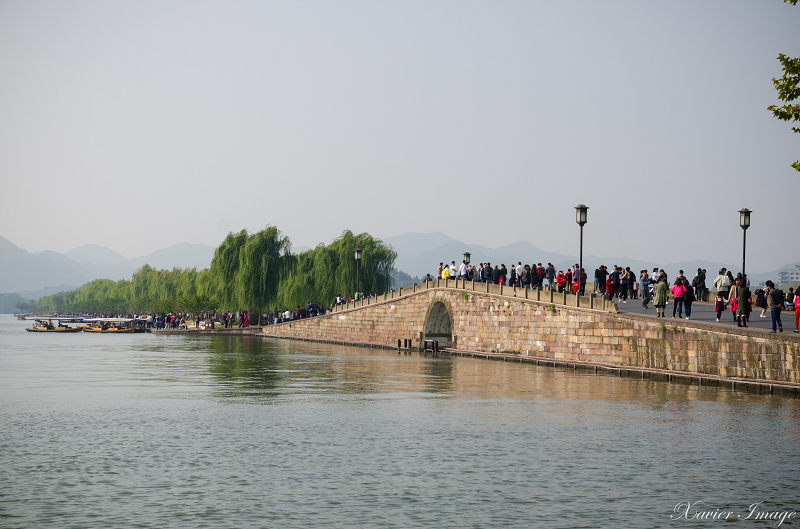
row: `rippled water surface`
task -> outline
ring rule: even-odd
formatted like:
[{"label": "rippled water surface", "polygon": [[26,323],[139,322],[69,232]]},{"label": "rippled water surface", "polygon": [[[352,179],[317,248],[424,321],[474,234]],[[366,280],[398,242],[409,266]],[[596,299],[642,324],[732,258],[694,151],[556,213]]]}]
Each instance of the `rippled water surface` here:
[{"label": "rippled water surface", "polygon": [[[679,519],[674,510],[679,501],[703,501],[704,510],[721,508],[746,517],[749,505],[761,501],[763,510],[800,511],[800,399],[583,373],[531,365],[442,356],[437,358],[329,345],[247,338],[198,338],[149,335],[32,334],[24,332],[25,324],[2,314],[0,330],[0,527],[7,528],[435,527],[452,528],[523,527],[718,527],[721,522]],[[774,523],[740,519],[736,527],[772,527]],[[797,519],[784,522],[783,527],[800,526]]]}]

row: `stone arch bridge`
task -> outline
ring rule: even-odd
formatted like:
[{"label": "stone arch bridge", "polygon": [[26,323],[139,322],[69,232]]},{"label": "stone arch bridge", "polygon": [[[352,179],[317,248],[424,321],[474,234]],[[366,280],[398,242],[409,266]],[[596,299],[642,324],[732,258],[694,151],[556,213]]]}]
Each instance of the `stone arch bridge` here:
[{"label": "stone arch bridge", "polygon": [[777,382],[800,383],[800,348],[796,340],[757,336],[698,323],[670,325],[641,316],[618,313],[616,304],[594,295],[584,296],[457,280],[436,280],[337,307],[331,314],[263,327],[263,336],[396,348],[399,340],[410,340],[414,347],[422,349],[424,340],[435,340],[450,351],[515,355],[525,358],[603,366],[613,366]]}]

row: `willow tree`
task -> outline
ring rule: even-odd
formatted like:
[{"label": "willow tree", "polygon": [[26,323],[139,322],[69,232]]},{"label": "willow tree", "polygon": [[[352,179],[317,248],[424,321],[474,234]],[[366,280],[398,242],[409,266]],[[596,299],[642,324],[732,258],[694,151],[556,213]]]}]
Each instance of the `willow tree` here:
[{"label": "willow tree", "polygon": [[143,309],[145,308],[151,299],[150,285],[155,270],[149,264],[145,264],[134,272],[131,280],[132,292],[132,301],[134,305]]},{"label": "willow tree", "polygon": [[323,293],[321,298],[317,298],[320,294],[324,278],[328,276],[329,267],[315,265],[315,257],[326,252],[323,244],[318,247],[301,253],[296,256],[292,255],[287,258],[287,273],[280,283],[277,302],[278,307],[291,309],[297,306],[305,304],[310,301],[327,300],[327,296]]},{"label": "willow tree", "polygon": [[[381,293],[389,290],[391,281],[390,272],[394,265],[397,255],[393,249],[385,244],[379,239],[374,238],[367,233],[356,235],[347,230],[331,244],[341,264],[337,269],[336,290],[340,292],[355,292],[358,281],[361,292],[372,293]],[[360,248],[362,252],[362,258],[358,272],[354,256],[355,248]]]},{"label": "willow tree", "polygon": [[214,281],[214,277],[209,269],[202,269],[197,275],[195,280],[196,292],[198,299],[198,309],[200,312],[209,311],[214,312],[218,306],[216,285]]},{"label": "willow tree", "polygon": [[269,308],[270,301],[275,302],[277,295],[280,280],[286,276],[287,268],[286,258],[290,252],[291,244],[290,239],[273,226],[268,227],[247,237],[239,252],[238,261],[238,267],[235,277],[235,295],[239,303],[249,310],[257,309],[259,313],[259,325],[261,312]]},{"label": "willow tree", "polygon": [[247,230],[243,229],[237,234],[230,232],[222,243],[215,250],[210,269],[216,281],[216,297],[225,309],[237,308],[238,303],[235,294],[235,287],[236,275],[239,268],[239,254],[248,237]]},{"label": "willow tree", "polygon": [[356,248],[362,249],[362,258],[359,275],[360,291],[371,293],[380,293],[389,289],[390,273],[396,258],[396,252],[380,240],[365,233],[354,235],[349,229],[327,246],[322,244],[297,256],[296,262],[288,278],[282,282],[279,301],[282,307],[292,308],[313,301],[326,305],[338,295],[346,296],[355,292],[357,287],[355,253]]}]

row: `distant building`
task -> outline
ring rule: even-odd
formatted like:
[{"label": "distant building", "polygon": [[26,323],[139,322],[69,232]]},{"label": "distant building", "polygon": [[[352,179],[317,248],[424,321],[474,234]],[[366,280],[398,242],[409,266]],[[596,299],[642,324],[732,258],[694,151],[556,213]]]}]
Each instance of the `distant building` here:
[{"label": "distant building", "polygon": [[783,285],[792,282],[800,281],[800,263],[793,268],[779,271],[778,276],[778,284]]}]

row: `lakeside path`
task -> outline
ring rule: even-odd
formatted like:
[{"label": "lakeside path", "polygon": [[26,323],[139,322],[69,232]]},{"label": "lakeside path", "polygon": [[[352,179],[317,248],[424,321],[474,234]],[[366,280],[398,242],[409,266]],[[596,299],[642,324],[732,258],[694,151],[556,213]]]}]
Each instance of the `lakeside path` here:
[{"label": "lakeside path", "polygon": [[174,335],[194,335],[198,336],[203,335],[256,335],[262,332],[261,326],[252,326],[245,328],[234,327],[225,329],[223,325],[215,325],[214,329],[195,328],[191,327],[186,329],[150,329],[151,334]]}]

